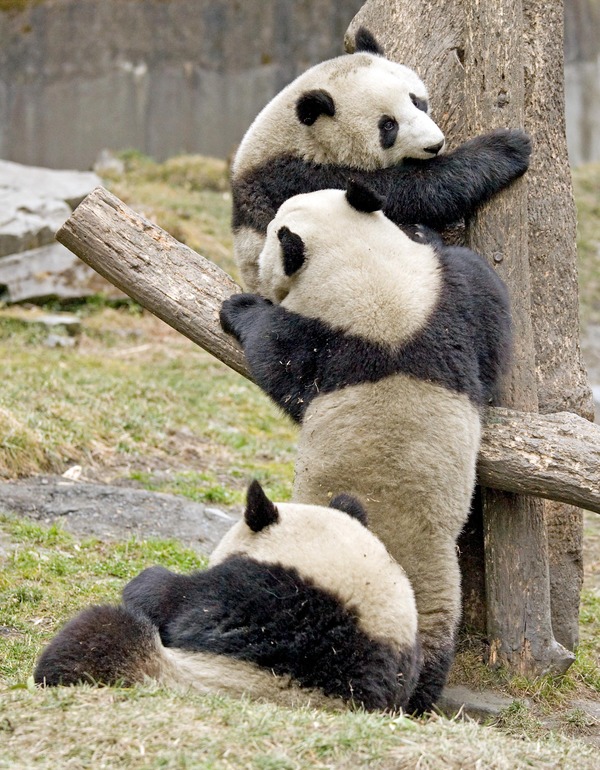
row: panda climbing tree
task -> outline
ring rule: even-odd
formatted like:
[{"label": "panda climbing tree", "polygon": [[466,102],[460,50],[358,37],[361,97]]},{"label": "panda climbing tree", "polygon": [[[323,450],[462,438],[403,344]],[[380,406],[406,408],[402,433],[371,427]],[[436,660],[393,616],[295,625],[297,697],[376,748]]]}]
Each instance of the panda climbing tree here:
[{"label": "panda climbing tree", "polygon": [[[389,57],[415,68],[429,85],[436,118],[453,146],[469,136],[501,126],[523,127],[533,139],[533,159],[526,178],[495,198],[467,229],[468,244],[486,257],[509,285],[515,326],[516,347],[512,379],[500,403],[527,411],[557,412],[567,410],[592,418],[592,402],[579,351],[575,218],[564,128],[563,33],[563,0],[528,0],[524,4],[498,0],[480,4],[467,0],[369,0],[358,13],[346,34],[349,44],[359,26],[368,26],[379,39]],[[474,536],[462,544],[466,622],[490,638],[490,662],[503,661],[515,670],[532,674],[566,669],[574,657],[569,653],[577,644],[577,619],[581,579],[581,512],[571,506],[485,492],[483,512],[484,532],[490,545],[485,563],[487,596],[483,586],[483,533],[475,520],[469,530]]]}]

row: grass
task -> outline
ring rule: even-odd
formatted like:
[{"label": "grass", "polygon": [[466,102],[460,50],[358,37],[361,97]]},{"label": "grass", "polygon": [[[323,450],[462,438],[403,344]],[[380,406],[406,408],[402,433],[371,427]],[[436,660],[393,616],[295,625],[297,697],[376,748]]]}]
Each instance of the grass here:
[{"label": "grass", "polygon": [[591,323],[600,324],[600,193],[600,164],[590,164],[573,169],[573,184],[578,216],[578,226],[577,241],[579,268],[580,303],[583,324]]},{"label": "grass", "polygon": [[117,469],[114,475],[129,476],[151,489],[178,491],[193,498],[228,504],[239,501],[250,476],[264,480],[270,493],[281,499],[290,496],[295,429],[257,388],[152,317],[106,307],[82,319],[84,331],[76,348],[48,349],[43,346],[43,336],[37,327],[0,315],[0,353],[6,375],[0,395],[0,476],[7,478],[41,472],[61,472],[71,464],[109,465]]},{"label": "grass", "polygon": [[[48,528],[6,516],[0,519],[0,531],[12,544],[0,564],[0,768],[140,768],[180,768],[282,770],[380,768],[384,770],[458,768],[595,768],[596,755],[592,748],[548,734],[531,742],[516,725],[512,727],[519,740],[473,723],[434,717],[422,720],[357,711],[338,714],[308,709],[290,710],[267,704],[192,693],[178,694],[150,685],[127,688],[96,688],[85,686],[44,691],[32,687],[30,675],[38,652],[64,620],[92,602],[116,601],[123,584],[144,567],[157,562],[181,572],[204,566],[201,559],[175,542],[159,541],[106,544],[91,539],[79,542],[56,526]],[[572,712],[571,723],[585,727],[585,715]]]}]

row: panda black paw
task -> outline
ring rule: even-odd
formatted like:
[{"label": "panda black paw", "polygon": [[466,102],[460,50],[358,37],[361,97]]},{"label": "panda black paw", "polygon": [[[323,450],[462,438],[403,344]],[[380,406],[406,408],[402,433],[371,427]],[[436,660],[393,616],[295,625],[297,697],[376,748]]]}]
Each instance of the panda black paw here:
[{"label": "panda black paw", "polygon": [[272,305],[269,301],[259,295],[247,293],[242,293],[233,295],[224,301],[220,311],[219,317],[221,326],[224,332],[233,336],[240,342],[240,332],[238,323],[248,309],[263,305]]},{"label": "panda black paw", "polygon": [[520,129],[497,129],[486,135],[492,147],[512,163],[515,175],[523,174],[528,168],[532,150],[532,143],[531,139],[527,133]]}]

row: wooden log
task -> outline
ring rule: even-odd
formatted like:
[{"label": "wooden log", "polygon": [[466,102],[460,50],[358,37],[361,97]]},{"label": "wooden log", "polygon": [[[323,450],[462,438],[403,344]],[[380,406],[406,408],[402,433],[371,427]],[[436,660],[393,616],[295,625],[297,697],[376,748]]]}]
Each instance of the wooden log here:
[{"label": "wooden log", "polygon": [[56,234],[56,238],[88,265],[155,315],[238,372],[250,378],[243,353],[233,338],[222,332],[218,318],[221,304],[229,296],[242,290],[233,279],[212,262],[201,256],[134,211],[103,187],[98,187],[86,197]]},{"label": "wooden log", "polygon": [[572,413],[566,412],[545,415],[521,412],[498,407],[487,409],[478,466],[479,479],[488,487],[521,494],[538,496],[575,505],[600,513],[600,427]]},{"label": "wooden log", "polygon": [[[225,272],[131,209],[104,188],[98,187],[80,204],[57,234],[57,239],[94,269],[168,324],[245,377],[251,379],[244,357],[238,345],[220,329],[218,314],[222,300],[241,289]],[[600,428],[573,414],[537,415],[506,409],[495,408],[486,410],[479,464],[480,482],[489,486],[522,494],[542,496],[578,505],[600,513]]]}]

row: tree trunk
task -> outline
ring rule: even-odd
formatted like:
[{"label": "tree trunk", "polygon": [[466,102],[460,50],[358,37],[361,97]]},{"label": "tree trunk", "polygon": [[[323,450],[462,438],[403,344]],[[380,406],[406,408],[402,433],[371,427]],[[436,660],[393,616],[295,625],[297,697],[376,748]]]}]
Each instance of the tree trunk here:
[{"label": "tree trunk", "polygon": [[[352,23],[347,38],[350,46],[355,30],[363,24],[375,34],[389,57],[415,68],[425,80],[432,96],[433,116],[443,128],[451,145],[496,125],[524,125],[534,139],[534,162],[525,179],[494,200],[478,218],[472,232],[473,244],[497,267],[509,285],[517,321],[517,368],[506,396],[531,408],[538,400],[543,411],[572,410],[591,417],[592,402],[580,358],[577,310],[578,306],[573,208],[564,132],[562,53],[562,2],[558,0],[543,3],[530,0],[488,0],[486,4],[472,0],[368,0]],[[549,562],[555,572],[562,574],[560,589],[551,600],[555,608],[562,597],[562,613],[552,612],[555,635],[568,646],[574,645],[580,581],[580,515],[561,509],[561,537],[552,539],[549,559],[545,556],[535,582],[549,583],[543,576]],[[465,619],[475,621],[482,616],[481,608],[485,603],[480,576],[469,573],[469,567],[482,561],[471,552],[481,541],[475,516],[468,528],[475,538],[463,538],[460,549],[470,557],[463,561],[465,600],[474,606],[465,606]],[[523,531],[523,536],[536,538],[544,555],[546,539],[539,502],[514,501],[502,496],[503,503],[524,506],[522,523],[532,520],[526,511],[531,504],[536,524],[535,533]],[[549,665],[553,657],[546,609],[537,613],[542,646],[547,645]],[[515,668],[523,670],[523,659],[517,652],[506,652]],[[567,603],[562,579],[575,587]],[[528,603],[526,593],[521,597],[524,610]],[[525,591],[526,573],[519,578]],[[515,392],[515,381],[522,383]]]}]

